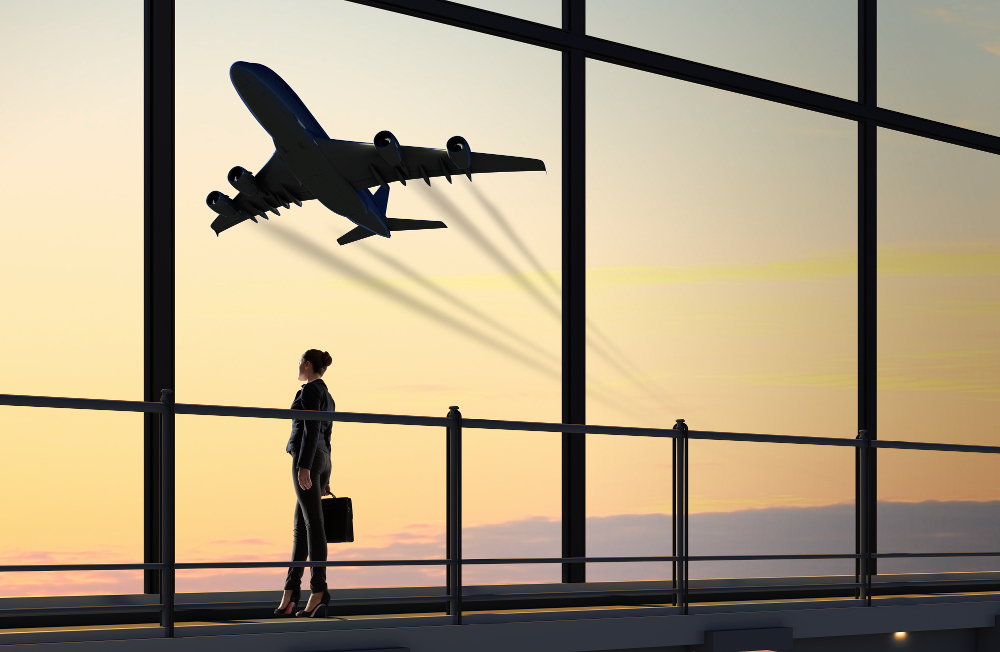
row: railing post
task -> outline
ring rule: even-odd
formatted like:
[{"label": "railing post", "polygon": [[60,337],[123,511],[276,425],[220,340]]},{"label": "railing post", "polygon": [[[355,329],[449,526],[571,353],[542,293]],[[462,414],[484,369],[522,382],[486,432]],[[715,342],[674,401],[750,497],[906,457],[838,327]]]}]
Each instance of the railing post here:
[{"label": "railing post", "polygon": [[859,478],[857,503],[858,507],[857,532],[858,547],[860,556],[857,567],[857,581],[860,585],[858,593],[859,599],[865,600],[867,605],[871,606],[871,551],[870,538],[871,466],[871,440],[866,430],[861,430],[857,438],[862,441],[862,445],[858,448],[858,460]]},{"label": "railing post", "polygon": [[677,591],[675,602],[685,616],[688,612],[688,439],[687,435],[688,429],[684,419],[677,419],[673,429],[680,433],[673,440],[673,533],[673,556],[681,558],[674,562],[674,587]]},{"label": "railing post", "polygon": [[[878,395],[878,227],[877,221],[878,203],[878,128],[874,120],[858,120],[858,159],[858,307],[857,311],[858,329],[858,430],[866,431],[868,440],[878,440]],[[858,102],[871,109],[877,107],[877,46],[878,42],[877,19],[877,0],[858,0]],[[866,507],[867,555],[877,552],[877,449],[869,448],[867,465],[868,501]],[[868,577],[879,574],[877,560],[869,556],[867,568]],[[856,457],[856,483],[860,486],[862,471],[859,453]],[[862,508],[859,502],[856,511],[859,534]],[[861,555],[861,541],[856,544],[856,553]]]},{"label": "railing post", "polygon": [[174,637],[175,565],[175,408],[173,391],[165,388],[161,393],[161,400],[166,409],[161,415],[161,439],[160,508],[161,520],[160,527],[161,539],[160,544],[162,569],[160,573],[161,621],[165,637]]},{"label": "railing post", "polygon": [[447,418],[452,419],[452,424],[446,429],[447,435],[447,480],[446,487],[447,501],[446,540],[448,565],[447,570],[447,591],[449,599],[448,612],[452,617],[453,624],[462,625],[462,503],[462,417],[458,406],[451,406]]}]

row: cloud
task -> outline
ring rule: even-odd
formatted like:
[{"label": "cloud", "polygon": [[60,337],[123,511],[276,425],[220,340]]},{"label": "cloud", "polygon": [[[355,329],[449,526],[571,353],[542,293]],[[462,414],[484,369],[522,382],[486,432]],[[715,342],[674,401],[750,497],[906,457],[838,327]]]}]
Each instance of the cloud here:
[{"label": "cloud", "polygon": [[617,286],[707,282],[737,280],[791,280],[822,277],[849,276],[857,274],[857,256],[852,253],[830,257],[760,263],[720,265],[660,266],[628,266],[588,269],[588,282],[596,285]]},{"label": "cloud", "polygon": [[1000,42],[994,42],[992,43],[986,43],[982,45],[983,49],[995,55],[1000,56]]},{"label": "cloud", "polygon": [[413,384],[409,385],[403,385],[387,386],[385,390],[408,392],[442,392],[449,391],[453,388],[450,386],[435,384]]},{"label": "cloud", "polygon": [[943,8],[937,8],[935,9],[927,8],[918,9],[923,15],[934,18],[943,23],[948,23],[965,22],[958,14],[949,11]]},{"label": "cloud", "polygon": [[882,274],[903,275],[964,276],[1000,275],[1000,243],[982,242],[952,242],[948,243],[915,243],[903,245],[883,245],[878,248],[878,272]]},{"label": "cloud", "polygon": [[[725,281],[794,280],[828,277],[856,276],[859,262],[854,251],[829,256],[755,263],[675,266],[627,266],[596,268],[588,270],[588,282],[595,286],[617,286],[698,283]],[[903,275],[965,276],[1000,275],[1000,243],[984,242],[948,242],[944,243],[913,243],[893,245],[883,245],[878,248],[878,270],[880,274]]]},{"label": "cloud", "polygon": [[[896,374],[892,375],[880,375],[878,381],[880,390],[928,391],[935,392],[956,392],[970,394],[978,398],[991,401],[1000,401],[1000,382],[992,381],[977,382],[968,380],[944,378],[929,374],[925,377],[920,377],[909,375]],[[932,371],[930,368],[923,371]]]},{"label": "cloud", "polygon": [[[142,592],[143,582],[142,571],[78,571],[74,572],[0,572],[0,597],[62,594],[67,595],[123,594]],[[0,553],[0,565],[71,564],[133,563],[142,562],[136,556],[112,549],[94,550],[11,550]]]},{"label": "cloud", "polygon": [[932,20],[945,24],[949,24],[976,29],[982,31],[991,31],[1000,30],[1000,23],[982,16],[974,16],[967,13],[961,13],[950,11],[944,8],[939,7],[937,8],[919,8],[918,12],[922,15]]},{"label": "cloud", "polygon": [[229,540],[225,539],[221,540],[216,540],[209,542],[213,545],[222,545],[227,547],[244,546],[260,546],[273,545],[272,541],[268,539],[256,538],[246,538],[242,539]]},{"label": "cloud", "polygon": [[961,120],[953,121],[954,126],[966,129],[975,130],[979,130],[982,123],[980,120],[968,119]]},{"label": "cloud", "polygon": [[[902,356],[887,354],[879,366],[879,389],[884,390],[950,392],[964,393],[973,398],[990,401],[1000,401],[1000,382],[995,371],[1000,363],[1000,348],[946,350]],[[954,315],[961,314],[955,310]]]},{"label": "cloud", "polygon": [[774,373],[770,374],[718,375],[712,377],[734,380],[757,386],[810,387],[835,388],[857,388],[857,373],[816,373],[812,374],[804,373],[799,374],[791,373]]},{"label": "cloud", "polygon": [[[852,554],[854,550],[854,503],[804,507],[779,507],[693,514],[689,517],[691,554],[697,555],[754,554]],[[878,552],[974,552],[1000,550],[1000,501],[894,502],[879,502]],[[561,524],[557,518],[531,517],[512,521],[468,527],[464,532],[463,545],[465,558],[558,557],[561,551]],[[646,556],[671,554],[672,522],[669,514],[626,514],[587,518],[587,550],[589,556]],[[0,573],[0,595],[105,594],[141,592],[141,572],[54,573]],[[331,547],[331,559],[440,559],[444,553],[444,531],[440,525],[416,524],[394,535],[385,536],[379,546]],[[853,560],[789,560],[750,562],[692,562],[691,577],[762,577],[853,573]],[[441,586],[444,577],[442,567],[379,567],[330,569],[330,585],[337,587],[378,586]],[[279,589],[285,569],[183,571],[178,573],[178,588],[181,592]],[[467,566],[463,574],[468,584],[559,582],[559,564],[512,565]],[[1000,560],[993,558],[919,559],[879,560],[881,573],[951,572],[1000,570]],[[670,578],[669,563],[609,563],[588,565],[589,581],[616,581]],[[4,563],[28,563],[40,559],[69,559],[110,562],[103,552],[62,552],[27,551],[5,555]],[[236,550],[232,556],[246,561],[284,557],[286,550],[264,550]]]}]

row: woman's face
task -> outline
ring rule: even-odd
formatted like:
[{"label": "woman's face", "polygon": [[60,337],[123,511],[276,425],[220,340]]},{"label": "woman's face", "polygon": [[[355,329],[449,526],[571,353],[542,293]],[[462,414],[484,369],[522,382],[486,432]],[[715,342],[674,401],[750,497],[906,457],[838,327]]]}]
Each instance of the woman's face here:
[{"label": "woman's face", "polygon": [[309,381],[307,375],[311,370],[311,363],[307,361],[303,358],[301,358],[299,363],[298,370],[298,381]]}]

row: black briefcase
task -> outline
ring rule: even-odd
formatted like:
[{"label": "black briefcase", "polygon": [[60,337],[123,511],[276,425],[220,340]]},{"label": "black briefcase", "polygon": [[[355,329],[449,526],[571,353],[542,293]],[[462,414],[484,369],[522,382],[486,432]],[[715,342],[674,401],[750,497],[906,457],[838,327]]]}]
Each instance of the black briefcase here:
[{"label": "black briefcase", "polygon": [[326,539],[330,543],[354,542],[353,514],[351,498],[345,497],[325,497],[321,501]]}]

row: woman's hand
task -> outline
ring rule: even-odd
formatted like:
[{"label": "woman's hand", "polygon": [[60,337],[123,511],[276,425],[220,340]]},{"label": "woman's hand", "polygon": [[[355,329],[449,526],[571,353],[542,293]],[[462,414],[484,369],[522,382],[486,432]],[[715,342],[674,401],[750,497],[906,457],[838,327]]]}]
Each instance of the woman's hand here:
[{"label": "woman's hand", "polygon": [[303,491],[307,491],[312,487],[312,483],[310,475],[310,469],[300,467],[298,470],[297,480],[300,487]]},{"label": "woman's hand", "polygon": [[323,495],[328,495],[333,496],[332,492],[330,489],[330,485],[328,484],[324,486]]}]

